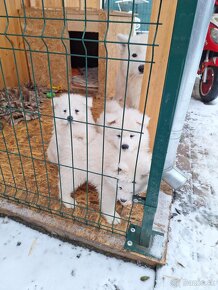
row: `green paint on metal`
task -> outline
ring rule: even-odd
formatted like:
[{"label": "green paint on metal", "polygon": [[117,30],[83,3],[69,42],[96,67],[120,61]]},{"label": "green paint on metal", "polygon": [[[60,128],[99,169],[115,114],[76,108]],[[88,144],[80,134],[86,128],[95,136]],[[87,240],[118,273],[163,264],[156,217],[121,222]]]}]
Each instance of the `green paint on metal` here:
[{"label": "green paint on metal", "polygon": [[142,229],[140,239],[140,245],[148,245],[151,237],[154,218],[158,202],[158,199],[161,181],[168,146],[173,120],[180,86],[188,48],[197,5],[197,0],[190,1],[188,0],[178,0],[177,8],[171,45],[167,70],[161,105],[154,147],[150,174],[144,210],[144,215],[142,223]]},{"label": "green paint on metal", "polygon": [[129,251],[136,252],[143,255],[157,259],[161,259],[161,257],[157,257],[153,254],[151,254],[150,248],[151,248],[153,240],[153,237],[157,234],[161,236],[163,241],[163,236],[165,236],[161,233],[158,233],[155,231],[152,232],[152,236],[150,240],[149,239],[149,243],[145,248],[145,246],[140,244],[140,238],[142,230],[142,229],[140,226],[132,224],[130,224],[126,237],[124,248]]}]

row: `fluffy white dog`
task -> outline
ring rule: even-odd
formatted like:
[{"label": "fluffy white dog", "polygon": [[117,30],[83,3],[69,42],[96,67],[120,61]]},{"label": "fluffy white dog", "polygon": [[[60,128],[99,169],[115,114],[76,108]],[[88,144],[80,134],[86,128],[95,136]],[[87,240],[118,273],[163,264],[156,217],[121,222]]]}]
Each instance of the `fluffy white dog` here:
[{"label": "fluffy white dog", "polygon": [[[86,143],[86,133],[88,133],[88,141],[92,140],[95,136],[96,130],[94,125],[90,125],[86,126],[86,98],[80,95],[76,94],[64,94],[59,97],[53,98],[53,101],[55,117],[53,124],[53,133],[47,150],[47,154],[49,161],[57,163],[59,158],[63,155],[63,150],[65,146],[69,147],[73,146],[73,142],[70,140],[78,139]],[[94,124],[94,121],[90,109],[92,106],[92,98],[87,98],[87,122]]]},{"label": "fluffy white dog", "polygon": [[[121,52],[120,59],[121,57],[120,65],[120,69],[117,78],[116,86],[115,99],[122,103],[123,103],[125,95],[125,89],[126,91],[126,105],[134,108],[138,108],[140,99],[141,89],[144,70],[144,63],[146,54],[147,46],[145,45],[129,44],[129,48],[127,43],[129,39],[129,35],[119,34],[118,33],[117,37],[120,42],[125,42],[120,44],[121,48]],[[130,43],[134,43],[147,44],[148,40],[148,33],[144,34],[141,34],[130,37]],[[128,62],[121,59],[130,59],[128,68]],[[127,69],[128,71],[128,80],[127,77]]]},{"label": "fluffy white dog", "polygon": [[[140,142],[140,150],[147,152],[149,151],[149,137],[148,126],[150,119],[147,115],[143,116],[138,110],[131,108],[125,108],[125,110],[115,101],[113,100],[106,103],[106,113],[102,112],[100,116],[97,121],[98,126],[98,130],[101,134],[105,135],[105,139],[117,149],[118,152],[120,150],[124,153],[131,152],[137,154],[137,150]],[[105,121],[105,130],[103,127]]]},{"label": "fluffy white dog", "polygon": [[[149,133],[147,127],[149,123],[149,117],[145,114],[143,122],[143,115],[138,110],[131,108],[126,108],[123,116],[123,108],[115,101],[108,101],[106,104],[106,113],[102,112],[97,122],[98,126],[98,130],[105,138],[105,142],[111,144],[113,148],[113,153],[116,159],[119,163],[119,183],[122,188],[119,193],[120,197],[118,199],[125,200],[124,195],[122,198],[122,190],[127,197],[127,193],[133,193],[133,188],[132,184],[134,184],[135,194],[139,193],[146,190],[147,182],[150,169],[151,155],[149,152]],[[105,120],[105,130],[102,126]]]},{"label": "fluffy white dog", "polygon": [[[71,197],[71,193],[76,191],[79,186],[88,181],[95,186],[98,191],[101,211],[107,222],[116,224],[120,222],[120,216],[115,210],[116,201],[120,197],[116,195],[118,186],[117,184],[118,172],[118,155],[113,154],[114,149],[113,145],[103,140],[103,136],[96,132],[94,121],[91,113],[92,99],[88,98],[87,102],[88,108],[86,113],[86,99],[79,95],[71,95],[69,100],[67,93],[58,98],[54,98],[55,119],[54,123],[53,134],[47,151],[48,159],[52,162],[59,162],[59,196],[67,208],[74,208],[76,201]],[[126,198],[122,192],[123,200],[129,200],[129,191]],[[103,142],[105,151],[102,154]],[[86,124],[86,117],[90,124]]]},{"label": "fluffy white dog", "polygon": [[55,117],[53,127],[53,132],[47,151],[48,160],[59,164],[59,197],[64,203],[66,207],[72,207],[76,204],[75,200],[71,197],[71,193],[80,185],[84,183],[84,172],[74,168],[78,168],[85,170],[85,166],[87,158],[86,149],[88,145],[97,133],[94,125],[86,125],[86,118],[88,123],[95,124],[90,109],[92,106],[92,98],[87,98],[87,114],[86,111],[86,99],[80,95],[72,94],[68,97],[67,93],[61,96],[53,99]]}]

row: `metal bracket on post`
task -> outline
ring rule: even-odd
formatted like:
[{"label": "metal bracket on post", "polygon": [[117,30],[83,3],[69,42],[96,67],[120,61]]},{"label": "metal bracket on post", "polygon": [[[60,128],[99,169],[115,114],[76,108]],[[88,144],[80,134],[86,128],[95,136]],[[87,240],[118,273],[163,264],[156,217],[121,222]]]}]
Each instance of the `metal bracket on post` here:
[{"label": "metal bracket on post", "polygon": [[149,236],[149,239],[147,247],[143,245],[140,245],[140,239],[141,231],[141,227],[138,226],[133,224],[130,224],[129,230],[128,230],[125,244],[124,248],[131,251],[136,252],[143,255],[155,257],[150,253],[150,248],[151,248],[154,237],[155,236],[157,235],[162,237],[164,236],[163,233],[157,232],[152,230],[152,231]]},{"label": "metal bracket on post", "polygon": [[[160,241],[160,238],[162,242],[164,238],[164,234],[161,232],[156,231],[152,229],[153,224],[153,220],[156,210],[156,208],[149,207],[145,206],[146,208],[147,215],[148,219],[143,227],[137,226],[139,225],[130,224],[126,237],[126,241],[124,247],[126,249],[130,251],[136,252],[140,254],[153,257],[158,259],[162,258],[156,256],[151,253],[151,249],[153,244],[154,238],[157,237]],[[139,203],[143,203],[139,198]]]},{"label": "metal bracket on post", "polygon": [[[156,236],[163,241],[164,235],[162,232],[155,231],[152,229],[154,217],[156,210],[156,208],[145,206],[145,211],[146,209],[148,219],[147,219],[145,224],[141,227],[137,225],[131,224],[130,225],[128,231],[127,230],[126,241],[124,247],[127,250],[158,259],[162,258],[157,256],[151,254],[151,250],[155,236]],[[134,195],[133,200],[133,202],[145,205],[145,198],[140,196]]]}]

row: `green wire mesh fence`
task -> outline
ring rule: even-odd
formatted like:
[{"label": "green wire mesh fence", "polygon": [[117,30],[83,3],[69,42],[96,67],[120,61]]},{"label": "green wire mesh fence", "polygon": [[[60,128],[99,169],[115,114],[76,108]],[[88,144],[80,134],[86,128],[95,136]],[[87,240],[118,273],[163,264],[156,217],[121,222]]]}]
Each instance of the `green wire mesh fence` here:
[{"label": "green wire mesh fence", "polygon": [[[150,170],[150,160],[148,131],[147,102],[153,96],[149,95],[150,81],[154,64],[155,50],[159,45],[157,35],[161,25],[160,16],[165,1],[159,1],[156,21],[150,20],[152,9],[152,1],[128,1],[127,11],[120,10],[121,1],[107,1],[101,5],[100,1],[93,1],[99,5],[98,10],[90,9],[90,1],[79,1],[81,7],[68,8],[64,0],[58,2],[57,7],[48,7],[47,1],[38,1],[38,7],[30,7],[33,1],[14,1],[18,4],[19,14],[10,1],[1,0],[0,58],[1,92],[1,130],[0,149],[1,153],[0,196],[32,207],[128,237],[126,248],[144,253],[149,244],[150,238],[156,234],[152,229],[169,137],[180,79],[186,54],[197,1],[178,1],[176,18],[160,114]],[[144,69],[148,72],[145,98],[140,98]],[[181,14],[187,12],[186,27],[181,29]],[[177,70],[178,78],[172,82],[173,69]],[[184,43],[178,54],[176,45],[180,42]],[[154,32],[152,38],[148,36],[151,26]],[[151,52],[150,59],[145,55],[149,47]],[[9,67],[14,67],[12,76],[8,71]],[[136,96],[134,101],[131,96],[131,89]],[[169,91],[172,98],[164,99]],[[112,11],[117,4],[120,11]],[[115,96],[116,101],[110,102],[109,99]],[[4,64],[8,55],[8,67]],[[141,101],[141,112],[137,111]],[[78,93],[84,97],[74,95]],[[149,171],[150,175],[147,189]]]}]

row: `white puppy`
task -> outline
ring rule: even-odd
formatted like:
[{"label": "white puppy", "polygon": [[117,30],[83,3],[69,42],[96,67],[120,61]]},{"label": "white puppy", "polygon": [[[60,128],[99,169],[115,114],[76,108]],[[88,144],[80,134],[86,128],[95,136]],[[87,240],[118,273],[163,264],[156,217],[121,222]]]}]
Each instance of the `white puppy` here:
[{"label": "white puppy", "polygon": [[[106,113],[102,112],[100,116],[97,121],[98,127],[98,132],[105,135],[105,140],[106,140],[115,147],[117,151],[121,150],[122,153],[132,152],[133,156],[137,154],[137,150],[140,142],[140,150],[147,152],[149,151],[149,137],[148,126],[150,118],[146,115],[144,116],[138,110],[131,108],[125,108],[125,110],[115,101],[108,101],[106,104]],[[104,122],[105,120],[105,129],[103,129]]]},{"label": "white puppy", "polygon": [[[82,184],[84,183],[84,172],[74,168],[79,168],[83,170],[86,170],[85,166],[87,162],[87,158],[86,149],[90,141],[94,138],[97,133],[94,125],[94,121],[90,109],[92,106],[92,98],[87,98],[87,113],[86,110],[86,98],[76,94],[72,94],[68,97],[67,93],[61,96],[53,99],[55,116],[53,128],[53,133],[47,150],[47,154],[49,161],[59,163],[59,197],[64,202],[66,207],[72,207],[75,205],[75,201],[71,196],[72,191]],[[86,125],[86,121],[93,124]]]},{"label": "white puppy", "polygon": [[[102,154],[103,142],[102,135],[96,132],[94,121],[90,109],[92,105],[92,99],[88,98],[87,103],[88,109],[86,113],[86,99],[79,95],[70,95],[70,101],[67,94],[53,99],[54,103],[55,117],[53,133],[47,152],[48,158],[51,162],[59,162],[59,197],[66,207],[70,208],[74,208],[76,201],[71,197],[71,193],[76,191],[79,186],[88,181],[95,186],[99,194],[101,212],[108,222],[116,224],[120,222],[120,216],[115,211],[117,186],[118,168],[118,159],[113,154],[113,146],[109,143],[105,142],[105,150],[104,159]],[[85,123],[88,116],[88,124]],[[69,108],[69,100],[70,102],[70,111]],[[86,138],[88,134],[88,139]]]},{"label": "white puppy", "polygon": [[[115,101],[108,101],[106,104],[106,113],[102,112],[97,122],[98,126],[98,130],[105,138],[105,142],[111,144],[113,148],[113,154],[118,161],[120,169],[119,176],[119,183],[125,193],[130,192],[129,187],[133,182],[136,195],[146,189],[151,160],[151,155],[149,152],[149,133],[147,127],[149,123],[149,118],[146,114],[143,121],[143,115],[138,110],[126,107],[123,118],[123,108]],[[105,130],[102,126],[105,120]],[[127,186],[125,186],[126,182]],[[121,186],[121,184],[125,185]]]},{"label": "white puppy", "polygon": [[[117,37],[120,42],[125,42],[120,44],[121,48],[121,53],[120,58],[121,58],[120,64],[120,68],[117,79],[116,86],[115,99],[122,103],[124,102],[125,92],[126,89],[126,105],[130,107],[137,108],[139,107],[140,96],[143,76],[144,70],[144,63],[146,55],[147,45],[136,45],[139,44],[147,44],[148,40],[148,33],[144,34],[141,34],[130,37],[130,43],[138,43],[127,46],[129,45],[124,43],[129,41],[129,35],[119,34],[118,33]],[[121,59],[130,59],[129,62]],[[128,79],[127,76],[127,70],[128,72]]]}]

